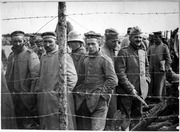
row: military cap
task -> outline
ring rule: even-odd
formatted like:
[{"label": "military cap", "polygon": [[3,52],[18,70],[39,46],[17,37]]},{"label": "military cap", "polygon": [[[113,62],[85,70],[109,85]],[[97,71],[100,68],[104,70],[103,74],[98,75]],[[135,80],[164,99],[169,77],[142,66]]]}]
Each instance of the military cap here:
[{"label": "military cap", "polygon": [[156,31],[158,32],[153,32],[155,36],[159,36],[162,37],[162,32],[160,31]]},{"label": "military cap", "polygon": [[132,28],[133,27],[128,27],[127,31],[130,31]]},{"label": "military cap", "polygon": [[130,32],[130,35],[138,35],[142,34],[141,29],[137,26],[135,27],[133,27]]},{"label": "military cap", "polygon": [[41,35],[43,39],[46,38],[52,38],[56,39],[56,33],[54,32],[45,32]]},{"label": "military cap", "polygon": [[154,36],[154,33],[149,33],[149,36]]},{"label": "military cap", "polygon": [[18,36],[23,36],[24,38],[25,34],[23,31],[15,31],[11,33],[11,37]]},{"label": "military cap", "polygon": [[118,33],[119,35],[118,31],[113,28],[109,28],[105,30],[105,35],[106,39],[118,39]]},{"label": "military cap", "polygon": [[87,38],[100,38],[101,36],[102,35],[93,31],[90,31],[86,33],[83,35]]}]

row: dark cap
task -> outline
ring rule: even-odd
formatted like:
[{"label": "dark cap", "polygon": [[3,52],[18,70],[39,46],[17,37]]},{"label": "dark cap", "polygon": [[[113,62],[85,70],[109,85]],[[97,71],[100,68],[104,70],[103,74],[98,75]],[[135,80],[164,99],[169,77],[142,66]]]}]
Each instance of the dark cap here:
[{"label": "dark cap", "polygon": [[11,33],[11,37],[18,36],[23,36],[24,38],[25,34],[23,31],[15,31]]},{"label": "dark cap", "polygon": [[118,39],[118,34],[119,34],[117,30],[113,28],[109,28],[105,30],[105,35],[106,39]]},{"label": "dark cap", "polygon": [[142,34],[141,29],[137,26],[135,27],[133,27],[130,32],[130,35],[138,35]]},{"label": "dark cap", "polygon": [[160,31],[156,31],[158,32],[153,32],[155,36],[159,36],[162,37],[162,32]]},{"label": "dark cap", "polygon": [[41,35],[43,39],[46,38],[52,38],[56,39],[56,33],[54,32],[45,32]]},{"label": "dark cap", "polygon": [[128,26],[127,31],[129,31],[133,28],[131,27],[129,27]]},{"label": "dark cap", "polygon": [[86,33],[83,35],[87,38],[100,38],[101,36],[102,35],[93,31],[90,31]]}]

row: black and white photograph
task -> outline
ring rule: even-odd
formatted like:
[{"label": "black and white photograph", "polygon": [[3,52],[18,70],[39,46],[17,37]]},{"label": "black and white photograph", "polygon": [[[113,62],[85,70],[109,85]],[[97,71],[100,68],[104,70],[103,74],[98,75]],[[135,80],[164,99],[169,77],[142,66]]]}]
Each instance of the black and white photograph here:
[{"label": "black and white photograph", "polygon": [[0,127],[1,131],[12,130],[31,130],[35,131],[44,130],[98,131],[179,131],[179,43],[180,35],[179,31],[180,17],[180,2],[177,0],[128,0],[72,1],[68,0],[64,1],[50,1],[46,0],[42,1],[32,1],[2,0],[0,3],[1,14],[0,12],[1,23],[0,25],[1,53],[1,123]]}]

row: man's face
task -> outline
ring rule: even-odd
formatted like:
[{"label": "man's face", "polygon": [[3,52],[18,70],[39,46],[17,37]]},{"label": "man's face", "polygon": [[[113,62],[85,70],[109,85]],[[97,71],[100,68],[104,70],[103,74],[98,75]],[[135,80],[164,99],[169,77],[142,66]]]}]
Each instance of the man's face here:
[{"label": "man's face", "polygon": [[77,41],[72,41],[68,42],[69,47],[73,50],[75,50],[81,47],[81,42]]},{"label": "man's face", "polygon": [[154,43],[158,44],[161,43],[161,38],[160,37],[155,35],[154,38]]},{"label": "man's face", "polygon": [[107,45],[109,49],[115,49],[117,47],[118,43],[118,39],[109,39],[107,40],[106,41],[106,45]]},{"label": "man's face", "polygon": [[149,35],[149,42],[153,43],[154,41],[154,36],[153,35]]},{"label": "man's face", "polygon": [[22,49],[24,45],[25,41],[24,37],[19,35],[20,36],[15,36],[12,38],[12,42],[13,48],[15,51],[19,51],[22,50]]},{"label": "man's face", "polygon": [[35,43],[35,37],[30,37],[29,41],[32,47]]},{"label": "man's face", "polygon": [[37,44],[38,51],[40,51],[40,52],[44,50],[43,42],[41,41],[35,41],[36,46]]},{"label": "man's face", "polygon": [[55,50],[56,44],[56,40],[53,38],[48,37],[43,39],[43,44],[45,49],[47,53],[51,52],[54,48]]},{"label": "man's face", "polygon": [[98,49],[100,48],[99,45],[98,40],[95,38],[89,38],[91,39],[87,39],[86,42],[87,48],[89,52],[89,54],[93,55],[95,53],[100,50]]},{"label": "man's face", "polygon": [[137,46],[140,46],[142,42],[142,38],[143,39],[141,34],[137,35],[133,35],[129,37],[131,38],[129,38],[131,42],[132,43]]}]

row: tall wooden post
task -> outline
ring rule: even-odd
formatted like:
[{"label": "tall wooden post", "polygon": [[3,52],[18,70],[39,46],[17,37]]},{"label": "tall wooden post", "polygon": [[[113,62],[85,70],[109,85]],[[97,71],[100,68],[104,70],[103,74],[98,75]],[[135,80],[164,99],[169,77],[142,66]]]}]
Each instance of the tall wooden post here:
[{"label": "tall wooden post", "polygon": [[66,18],[65,14],[66,8],[66,3],[64,2],[58,2],[58,22],[56,31],[57,35],[57,37],[59,48],[59,55],[58,59],[59,63],[59,90],[59,102],[60,120],[60,130],[67,130],[68,126],[68,115],[66,114],[67,112],[67,87],[66,64],[66,58],[64,54],[66,53]]}]

